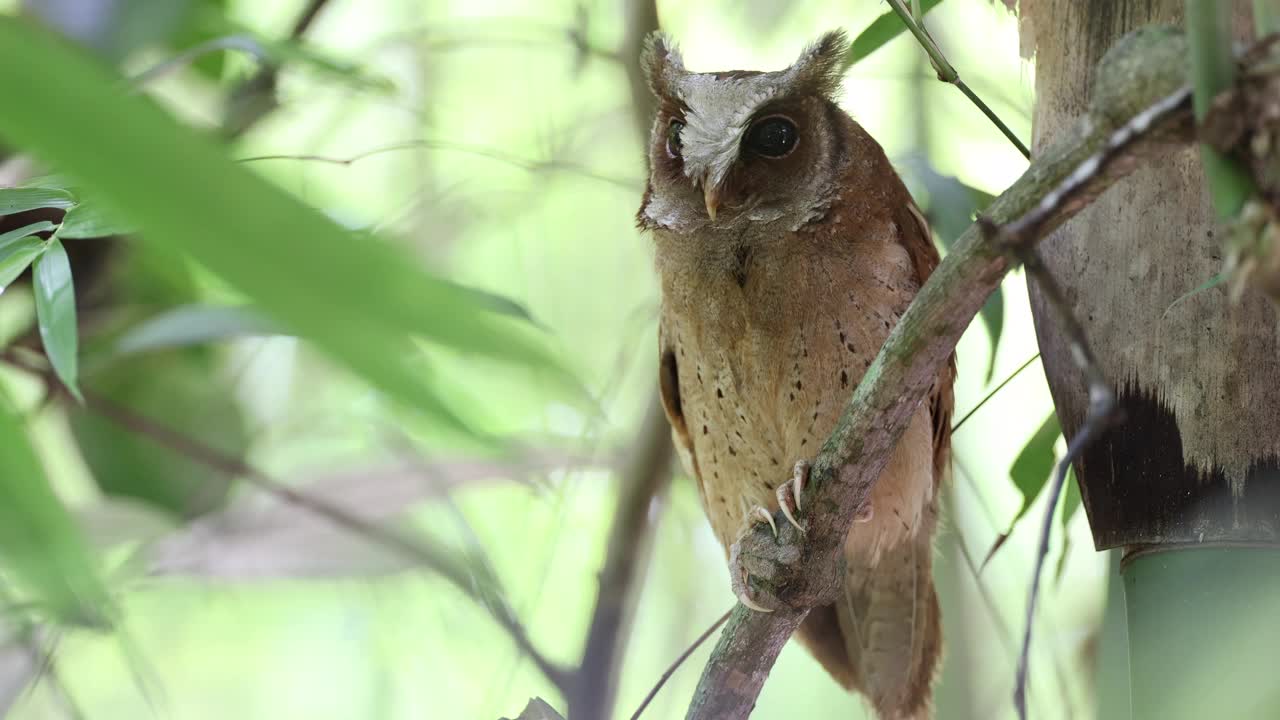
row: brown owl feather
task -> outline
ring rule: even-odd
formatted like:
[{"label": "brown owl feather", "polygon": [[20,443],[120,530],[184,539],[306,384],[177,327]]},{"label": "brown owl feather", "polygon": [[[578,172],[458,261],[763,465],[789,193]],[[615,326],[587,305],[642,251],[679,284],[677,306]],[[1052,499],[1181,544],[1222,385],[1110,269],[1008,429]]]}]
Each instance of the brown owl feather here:
[{"label": "brown owl feather", "polygon": [[[872,359],[939,260],[925,221],[878,144],[832,100],[846,43],[842,33],[832,33],[804,51],[794,66],[775,73],[687,73],[674,47],[660,35],[651,40],[643,61],[660,104],[650,143],[651,177],[637,221],[653,234],[663,299],[659,337],[661,394],[685,468],[695,479],[713,531],[727,550],[739,535],[752,508],[778,509],[775,491],[788,478],[793,462],[815,456]],[[948,466],[953,365],[937,381],[929,403],[920,408],[870,494],[870,517],[857,521],[845,542],[847,569],[842,602],[813,610],[799,632],[801,640],[840,684],[865,694],[883,719],[928,717],[932,682],[941,649],[941,624],[931,571],[939,483]]]}]

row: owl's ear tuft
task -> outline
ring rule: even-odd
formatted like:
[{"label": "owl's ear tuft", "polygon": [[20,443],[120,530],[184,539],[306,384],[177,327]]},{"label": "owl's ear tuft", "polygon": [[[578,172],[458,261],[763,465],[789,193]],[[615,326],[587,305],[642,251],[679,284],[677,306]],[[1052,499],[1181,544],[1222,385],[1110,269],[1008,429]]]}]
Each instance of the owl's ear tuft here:
[{"label": "owl's ear tuft", "polygon": [[659,100],[677,101],[676,82],[677,77],[685,72],[682,58],[673,41],[665,34],[656,30],[646,38],[640,60],[642,68],[651,90]]},{"label": "owl's ear tuft", "polygon": [[832,96],[838,88],[844,72],[847,68],[847,61],[850,45],[846,33],[839,29],[827,33],[804,49],[797,60],[788,71],[793,77],[794,85],[823,96]]}]

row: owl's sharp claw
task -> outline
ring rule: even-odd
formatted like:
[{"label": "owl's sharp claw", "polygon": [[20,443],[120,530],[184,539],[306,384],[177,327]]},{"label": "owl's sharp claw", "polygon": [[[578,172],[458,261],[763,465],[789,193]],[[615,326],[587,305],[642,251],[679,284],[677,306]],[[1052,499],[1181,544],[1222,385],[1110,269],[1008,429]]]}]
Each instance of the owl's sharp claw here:
[{"label": "owl's sharp claw", "polygon": [[759,506],[755,506],[749,513],[749,520],[754,524],[758,524],[762,522],[767,522],[770,527],[775,538],[778,534],[777,526],[771,513],[763,507]]},{"label": "owl's sharp claw", "polygon": [[855,523],[863,523],[870,522],[874,517],[874,509],[869,498],[868,498],[856,512],[854,520]]},{"label": "owl's sharp claw", "polygon": [[769,613],[774,611],[759,605],[750,600],[750,598],[745,594],[738,597],[738,599],[743,605],[756,612]]},{"label": "owl's sharp claw", "polygon": [[[802,533],[804,533],[805,529],[802,523],[798,521],[794,513],[799,511],[799,495],[798,491],[794,489],[794,479],[779,486],[775,492],[779,505],[781,511],[788,521]],[[795,511],[791,508],[795,505]]]},{"label": "owl's sharp claw", "polygon": [[744,567],[741,571],[740,583],[734,583],[734,588],[735,594],[740,602],[746,607],[757,612],[768,613],[774,610],[763,606],[754,601],[751,597],[751,593],[749,581],[749,574]]},{"label": "owl's sharp claw", "polygon": [[793,494],[797,512],[801,511],[801,497],[804,487],[807,482],[809,473],[810,465],[807,460],[798,460],[793,467],[793,475],[791,481],[794,487]]}]

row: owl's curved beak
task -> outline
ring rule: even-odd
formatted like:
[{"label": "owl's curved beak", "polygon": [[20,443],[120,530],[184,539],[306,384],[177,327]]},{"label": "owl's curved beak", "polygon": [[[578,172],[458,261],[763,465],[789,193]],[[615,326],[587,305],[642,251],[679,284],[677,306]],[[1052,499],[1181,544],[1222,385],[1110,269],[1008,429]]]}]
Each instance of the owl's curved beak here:
[{"label": "owl's curved beak", "polygon": [[721,203],[722,195],[722,189],[720,185],[709,183],[704,183],[703,188],[705,205],[709,218],[713,221],[716,219],[717,211]]}]

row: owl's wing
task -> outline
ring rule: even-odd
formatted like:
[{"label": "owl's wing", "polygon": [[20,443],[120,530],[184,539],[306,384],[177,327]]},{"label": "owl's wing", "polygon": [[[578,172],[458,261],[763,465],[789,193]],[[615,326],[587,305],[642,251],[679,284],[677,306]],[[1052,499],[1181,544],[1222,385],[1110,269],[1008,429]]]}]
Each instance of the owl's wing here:
[{"label": "owl's wing", "polygon": [[[951,420],[954,410],[954,397],[953,386],[956,375],[956,355],[952,353],[945,368],[939,375],[930,396],[934,437],[935,485],[948,469],[951,438]],[[931,228],[923,214],[913,201],[908,201],[902,212],[904,217],[896,218],[903,244],[913,264],[918,282],[922,288],[940,261],[940,255],[932,240]]]},{"label": "owl's wing", "polygon": [[666,328],[664,320],[659,323],[659,388],[661,400],[672,429],[672,440],[685,470],[697,483],[701,494],[702,486],[692,441],[684,415],[680,391],[677,352]]}]

